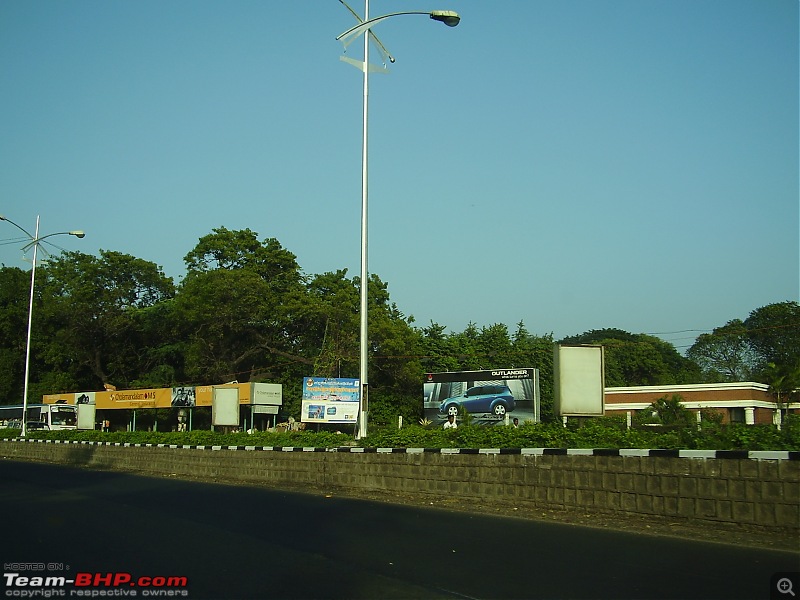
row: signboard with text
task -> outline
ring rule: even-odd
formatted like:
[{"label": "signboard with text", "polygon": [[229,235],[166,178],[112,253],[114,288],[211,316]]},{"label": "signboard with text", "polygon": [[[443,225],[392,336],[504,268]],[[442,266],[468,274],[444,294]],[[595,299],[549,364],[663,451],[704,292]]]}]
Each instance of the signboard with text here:
[{"label": "signboard with text", "polygon": [[305,377],[303,381],[303,390],[301,414],[301,421],[308,423],[355,423],[358,418],[360,385],[360,379]]}]

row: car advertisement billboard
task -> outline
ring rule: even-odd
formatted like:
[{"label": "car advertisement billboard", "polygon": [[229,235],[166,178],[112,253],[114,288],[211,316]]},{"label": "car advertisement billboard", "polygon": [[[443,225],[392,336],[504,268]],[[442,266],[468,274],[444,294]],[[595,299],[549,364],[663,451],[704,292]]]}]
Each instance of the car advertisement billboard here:
[{"label": "car advertisement billboard", "polygon": [[356,423],[359,410],[359,403],[360,383],[358,379],[305,377],[303,381],[303,390],[301,414],[301,421],[308,423]]},{"label": "car advertisement billboard", "polygon": [[443,425],[449,414],[456,414],[457,423],[462,420],[465,413],[469,414],[471,423],[479,425],[513,424],[515,419],[521,424],[527,421],[538,422],[540,418],[540,400],[538,370],[533,368],[521,368],[437,373],[425,374],[423,389],[424,417],[435,425]]}]

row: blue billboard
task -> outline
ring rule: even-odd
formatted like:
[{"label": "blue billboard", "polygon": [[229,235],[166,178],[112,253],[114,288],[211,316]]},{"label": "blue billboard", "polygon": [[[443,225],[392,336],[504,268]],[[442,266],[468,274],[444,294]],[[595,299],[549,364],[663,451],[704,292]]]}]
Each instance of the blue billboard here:
[{"label": "blue billboard", "polygon": [[301,421],[308,423],[356,423],[358,417],[359,407],[360,379],[335,378],[305,377],[303,381],[303,389],[301,415]]}]

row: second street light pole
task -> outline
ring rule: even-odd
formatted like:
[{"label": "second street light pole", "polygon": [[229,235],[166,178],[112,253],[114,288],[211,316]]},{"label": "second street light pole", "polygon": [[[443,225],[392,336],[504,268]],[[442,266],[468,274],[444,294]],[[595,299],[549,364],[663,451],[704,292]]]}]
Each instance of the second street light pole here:
[{"label": "second street light pole", "polygon": [[21,436],[25,437],[27,433],[27,412],[30,372],[30,357],[32,341],[32,321],[35,287],[35,280],[38,250],[39,245],[44,239],[59,235],[73,235],[79,238],[85,237],[85,233],[80,230],[54,233],[39,237],[40,216],[37,215],[35,231],[33,235],[16,223],[0,214],[0,221],[8,222],[24,233],[31,240],[23,247],[23,251],[33,248],[28,316],[24,382],[22,419],[21,424]]},{"label": "second street light pole", "polygon": [[[367,416],[369,408],[368,357],[368,146],[368,108],[369,86],[369,45],[371,37],[381,49],[385,50],[371,31],[371,27],[377,23],[392,17],[404,15],[427,15],[432,19],[443,23],[450,27],[455,27],[460,21],[458,14],[452,11],[435,11],[429,12],[413,11],[393,13],[369,19],[369,0],[365,0],[364,19],[361,19],[341,0],[360,23],[339,35],[336,39],[344,41],[364,33],[364,59],[361,67],[363,76],[362,164],[361,232],[360,279],[360,325],[359,348],[359,373],[360,393],[358,425],[356,437],[360,439],[367,435]],[[394,62],[393,57],[389,56],[390,61]]]},{"label": "second street light pole", "polygon": [[30,357],[32,337],[32,319],[34,299],[35,279],[38,245],[40,216],[37,214],[36,225],[33,240],[33,251],[31,273],[31,277],[27,331],[27,337],[24,380],[23,405],[21,424],[21,436],[25,438],[27,431],[27,411],[30,371]]}]

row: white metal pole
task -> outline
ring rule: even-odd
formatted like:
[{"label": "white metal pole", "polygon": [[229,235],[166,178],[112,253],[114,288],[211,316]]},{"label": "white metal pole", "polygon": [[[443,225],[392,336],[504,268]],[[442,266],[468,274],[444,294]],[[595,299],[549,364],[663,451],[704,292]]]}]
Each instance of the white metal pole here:
[{"label": "white metal pole", "polygon": [[27,339],[25,369],[23,404],[21,431],[22,437],[26,436],[27,430],[27,413],[29,382],[30,366],[30,358],[32,335],[32,319],[34,300],[35,278],[39,237],[39,228],[40,216],[37,215],[35,231],[33,242],[33,251],[31,275],[31,279],[27,333]]},{"label": "white metal pole", "polygon": [[[357,437],[361,438],[367,435],[368,382],[368,250],[368,142],[369,48],[369,32],[364,37],[363,90],[362,185],[361,238],[360,306],[360,352],[359,375],[361,388],[359,410],[359,423]],[[365,8],[364,21],[369,20],[369,0],[365,0]]]}]

